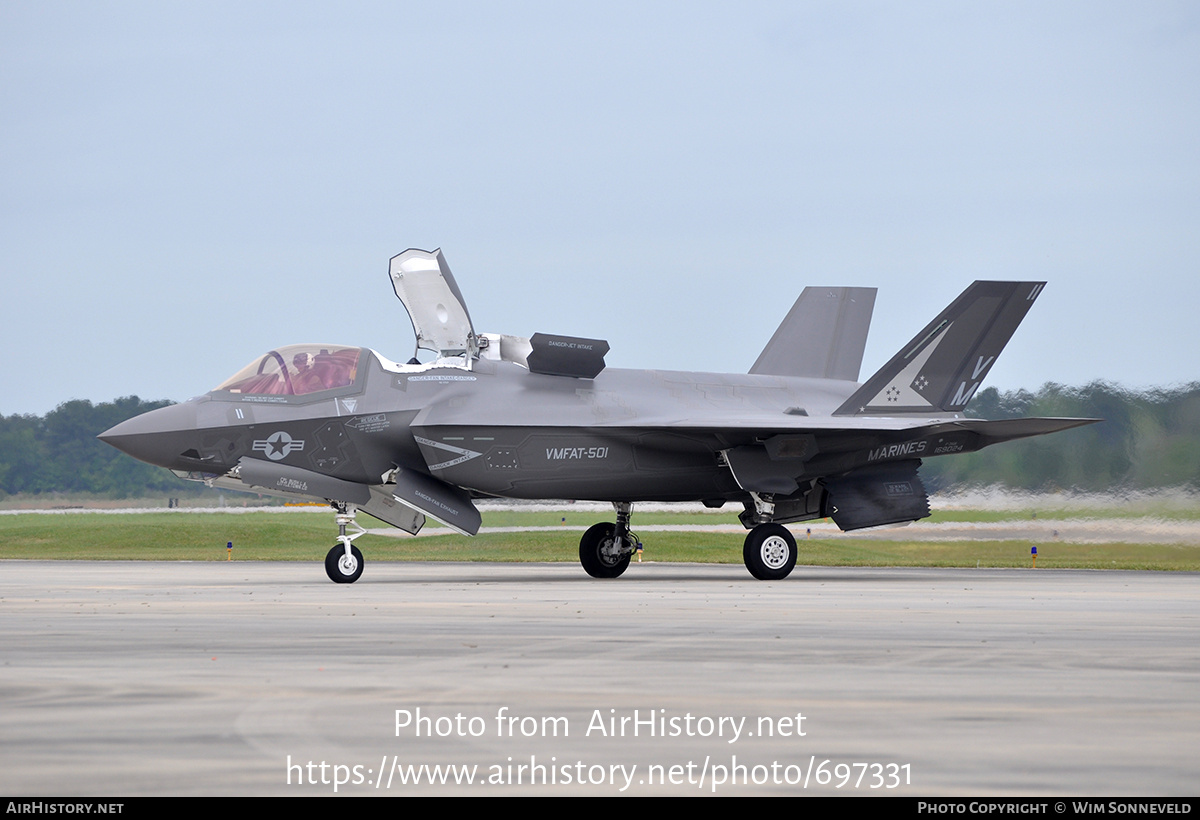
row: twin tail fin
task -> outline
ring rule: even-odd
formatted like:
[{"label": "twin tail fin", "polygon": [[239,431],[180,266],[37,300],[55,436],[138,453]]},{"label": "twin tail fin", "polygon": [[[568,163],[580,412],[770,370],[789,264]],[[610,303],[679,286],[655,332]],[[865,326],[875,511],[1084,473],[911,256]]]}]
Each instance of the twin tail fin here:
[{"label": "twin tail fin", "polygon": [[1015,282],[977,281],[971,285],[835,411],[833,415],[924,415],[962,412],[977,390],[1006,344],[1044,287],[1045,282]]}]

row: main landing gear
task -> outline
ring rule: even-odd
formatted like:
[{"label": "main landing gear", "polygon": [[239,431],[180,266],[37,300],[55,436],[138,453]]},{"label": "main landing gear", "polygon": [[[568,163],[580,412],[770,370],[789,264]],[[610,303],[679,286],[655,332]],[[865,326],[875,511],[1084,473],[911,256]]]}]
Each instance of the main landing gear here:
[{"label": "main landing gear", "polygon": [[626,502],[613,502],[617,513],[616,524],[605,522],[597,524],[588,529],[581,538],[579,551],[580,563],[589,575],[596,578],[615,578],[621,575],[629,565],[631,557],[638,545],[638,539],[628,530],[633,504]]},{"label": "main landing gear", "polygon": [[[628,530],[633,505],[626,502],[613,502],[617,513],[616,524],[605,522],[594,525],[585,532],[580,541],[579,553],[581,565],[590,576],[597,578],[617,578],[627,569],[632,555],[639,545],[638,538]],[[797,560],[798,550],[794,535],[782,525],[768,521],[759,523],[750,530],[745,539],[743,551],[744,562],[751,575],[758,580],[783,580],[793,571]],[[772,511],[764,506],[763,517]]]},{"label": "main landing gear", "polygon": [[[337,512],[336,521],[339,527],[338,543],[328,553],[325,560],[325,569],[330,579],[336,583],[353,583],[361,576],[364,566],[364,559],[358,548],[353,546],[352,541],[367,531],[355,523],[356,509],[352,504],[336,502],[332,505]],[[346,534],[347,525],[358,531],[351,535]]]},{"label": "main landing gear", "polygon": [[746,510],[739,515],[739,520],[750,530],[744,542],[743,555],[745,566],[753,577],[759,580],[782,580],[790,574],[796,564],[798,553],[795,537],[783,525],[773,522],[776,506],[773,499],[751,492],[751,502],[746,503]]},{"label": "main landing gear", "polygon": [[755,527],[748,533],[744,543],[743,556],[745,565],[753,577],[759,580],[782,580],[790,574],[796,564],[798,551],[795,538],[783,525],[772,523],[763,523]]}]

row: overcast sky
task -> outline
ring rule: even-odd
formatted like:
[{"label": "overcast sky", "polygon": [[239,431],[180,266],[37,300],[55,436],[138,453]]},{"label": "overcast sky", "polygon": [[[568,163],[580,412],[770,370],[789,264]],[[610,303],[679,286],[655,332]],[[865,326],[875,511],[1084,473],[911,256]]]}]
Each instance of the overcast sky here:
[{"label": "overcast sky", "polygon": [[3,299],[0,414],[43,413],[70,398],[186,398],[207,391],[271,347],[304,341],[367,345],[400,362],[414,351],[412,327],[387,278],[388,259],[407,248],[444,249],[478,330],[528,335],[538,331],[608,339],[610,366],[745,372],[805,284],[880,287],[863,369],[867,377],[975,278],[1049,281],[987,382],[1003,389],[1108,379],[1133,387],[1200,381],[1200,6],[1194,2],[572,3],[6,2],[0,3],[0,261]]}]

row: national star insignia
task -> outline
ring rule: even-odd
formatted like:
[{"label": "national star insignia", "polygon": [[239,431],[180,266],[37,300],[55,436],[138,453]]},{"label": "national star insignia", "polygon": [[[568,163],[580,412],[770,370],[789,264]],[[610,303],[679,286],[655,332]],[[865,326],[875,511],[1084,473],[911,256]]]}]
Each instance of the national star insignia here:
[{"label": "national star insignia", "polygon": [[269,455],[273,457],[277,455],[282,456],[290,439],[285,439],[283,433],[277,433],[274,437],[267,442],[271,449]]},{"label": "national star insignia", "polygon": [[278,431],[265,440],[255,440],[252,446],[254,451],[264,453],[268,459],[275,461],[281,460],[293,451],[299,451],[304,449],[304,440],[293,439],[286,431]]}]

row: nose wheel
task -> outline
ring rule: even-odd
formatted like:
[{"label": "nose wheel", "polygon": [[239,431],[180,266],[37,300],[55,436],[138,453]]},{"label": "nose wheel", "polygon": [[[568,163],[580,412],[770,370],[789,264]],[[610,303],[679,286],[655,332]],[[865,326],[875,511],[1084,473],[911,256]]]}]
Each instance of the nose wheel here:
[{"label": "nose wheel", "polygon": [[349,554],[343,544],[337,544],[328,553],[325,560],[325,569],[330,579],[336,583],[353,583],[361,576],[364,566],[364,561],[361,553],[357,547],[350,546]]},{"label": "nose wheel", "polygon": [[[363,572],[364,560],[361,551],[351,543],[367,531],[355,523],[356,509],[352,504],[334,503],[334,507],[337,512],[336,521],[339,527],[338,543],[330,550],[325,559],[325,567],[328,577],[335,583],[349,584],[357,581]],[[347,526],[353,527],[357,532],[347,536]]]}]

